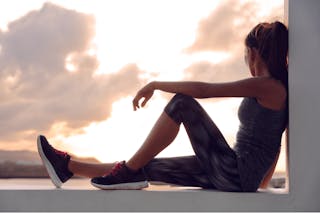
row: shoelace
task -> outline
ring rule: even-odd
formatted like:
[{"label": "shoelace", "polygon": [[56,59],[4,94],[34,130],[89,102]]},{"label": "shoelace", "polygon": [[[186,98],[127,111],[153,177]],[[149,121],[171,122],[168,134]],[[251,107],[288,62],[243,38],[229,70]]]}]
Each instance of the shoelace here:
[{"label": "shoelace", "polygon": [[58,150],[54,148],[50,145],[49,145],[54,152],[58,155],[64,157],[62,158],[67,158],[68,154],[69,153]]},{"label": "shoelace", "polygon": [[69,153],[61,151],[54,149],[54,152],[59,155],[65,158],[69,155],[67,154]]},{"label": "shoelace", "polygon": [[115,176],[118,172],[123,166],[124,165],[120,162],[116,163],[116,164],[112,169],[110,173],[111,175]]}]

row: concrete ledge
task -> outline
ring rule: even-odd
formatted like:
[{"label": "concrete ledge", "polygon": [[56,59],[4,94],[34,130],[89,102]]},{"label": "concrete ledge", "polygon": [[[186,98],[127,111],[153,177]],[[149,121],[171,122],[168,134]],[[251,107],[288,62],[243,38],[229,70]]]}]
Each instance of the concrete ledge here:
[{"label": "concrete ledge", "polygon": [[293,198],[282,189],[275,189],[262,192],[252,193],[235,193],[221,192],[213,190],[205,190],[195,187],[181,187],[166,185],[157,185],[153,182],[147,189],[134,191],[122,190],[106,191],[97,189],[90,185],[90,179],[73,179],[69,181],[59,190],[54,187],[49,179],[0,179],[0,211],[29,211],[33,212],[40,211],[130,211],[236,211],[248,211],[273,210],[277,211],[288,210],[288,205]]},{"label": "concrete ledge", "polygon": [[100,190],[92,186],[89,179],[80,179],[74,178],[63,185],[61,189],[56,189],[49,179],[0,179],[0,211],[48,212],[71,211],[79,212],[84,211],[88,212],[99,211],[120,211],[124,212],[139,211],[163,211],[180,212],[193,211],[271,211],[281,211],[314,210],[319,209],[319,205],[313,202],[296,205],[294,202],[296,196],[287,192],[285,189],[271,189],[254,193],[236,193],[222,192],[214,190],[206,190],[195,187],[182,187],[166,185],[152,182],[149,187],[143,190],[136,190],[132,191],[124,190],[114,191]]},{"label": "concrete ledge", "polygon": [[292,205],[292,196],[289,194],[257,193],[232,193],[201,190],[160,191],[149,191],[145,190],[137,191],[129,191],[125,190],[113,191],[91,190],[1,190],[0,211],[28,211],[35,212],[39,211],[43,212],[48,211],[121,211],[129,212],[134,211],[295,211],[300,209]]}]

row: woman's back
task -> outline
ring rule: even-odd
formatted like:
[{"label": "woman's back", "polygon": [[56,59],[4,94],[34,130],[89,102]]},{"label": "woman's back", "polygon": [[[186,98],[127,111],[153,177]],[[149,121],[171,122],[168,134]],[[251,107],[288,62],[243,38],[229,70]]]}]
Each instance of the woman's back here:
[{"label": "woman's back", "polygon": [[255,191],[259,186],[260,182],[272,164],[279,151],[281,142],[281,137],[287,125],[287,107],[281,110],[275,110],[264,107],[254,98],[244,98],[239,108],[238,114],[240,122],[239,130],[237,134],[237,139],[235,149],[238,159],[238,167],[240,174],[242,184],[245,191]]}]

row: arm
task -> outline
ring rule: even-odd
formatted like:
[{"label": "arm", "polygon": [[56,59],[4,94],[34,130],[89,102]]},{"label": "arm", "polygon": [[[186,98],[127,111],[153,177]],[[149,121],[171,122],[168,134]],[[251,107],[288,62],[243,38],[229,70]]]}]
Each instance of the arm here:
[{"label": "arm", "polygon": [[265,95],[269,93],[270,83],[270,78],[264,77],[257,77],[253,78],[250,78],[238,81],[223,83],[215,83],[195,82],[191,81],[177,82],[159,82],[155,81],[148,84],[146,86],[139,90],[133,101],[133,106],[135,111],[139,106],[139,99],[145,98],[141,105],[143,107],[146,103],[152,96],[155,90],[160,90],[165,92],[174,93],[180,93],[191,96],[195,98],[225,97],[253,97],[260,98]]},{"label": "arm", "polygon": [[267,78],[250,78],[242,80],[232,82],[220,83],[193,82],[192,81],[178,82],[156,82],[158,81],[153,82],[153,87],[155,89],[171,93],[180,93],[191,96],[195,98],[225,97],[258,97],[262,95],[262,90],[266,88],[264,86]]}]

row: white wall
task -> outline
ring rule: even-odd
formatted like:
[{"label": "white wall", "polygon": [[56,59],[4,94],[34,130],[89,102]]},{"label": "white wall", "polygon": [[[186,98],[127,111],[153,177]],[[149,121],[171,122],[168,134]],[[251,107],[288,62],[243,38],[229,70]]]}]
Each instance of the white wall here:
[{"label": "white wall", "polygon": [[35,190],[24,191],[20,190],[0,190],[0,210],[5,211],[286,211],[320,211],[320,153],[319,125],[320,117],[320,99],[319,95],[320,89],[320,26],[318,22],[320,7],[320,0],[289,0],[289,37],[290,43],[289,47],[290,105],[289,138],[290,148],[289,152],[290,164],[290,194],[254,193],[230,193],[210,191],[187,191],[161,192],[139,191],[98,191],[48,190],[39,191]]},{"label": "white wall", "polygon": [[306,208],[310,205],[316,207],[320,210],[320,183],[320,135],[319,133],[320,111],[320,32],[319,15],[320,11],[320,1],[316,0],[298,1],[300,0],[289,0],[289,38],[290,44],[289,49],[290,108],[289,140],[290,144],[290,190],[294,195],[295,199],[294,206]]}]

